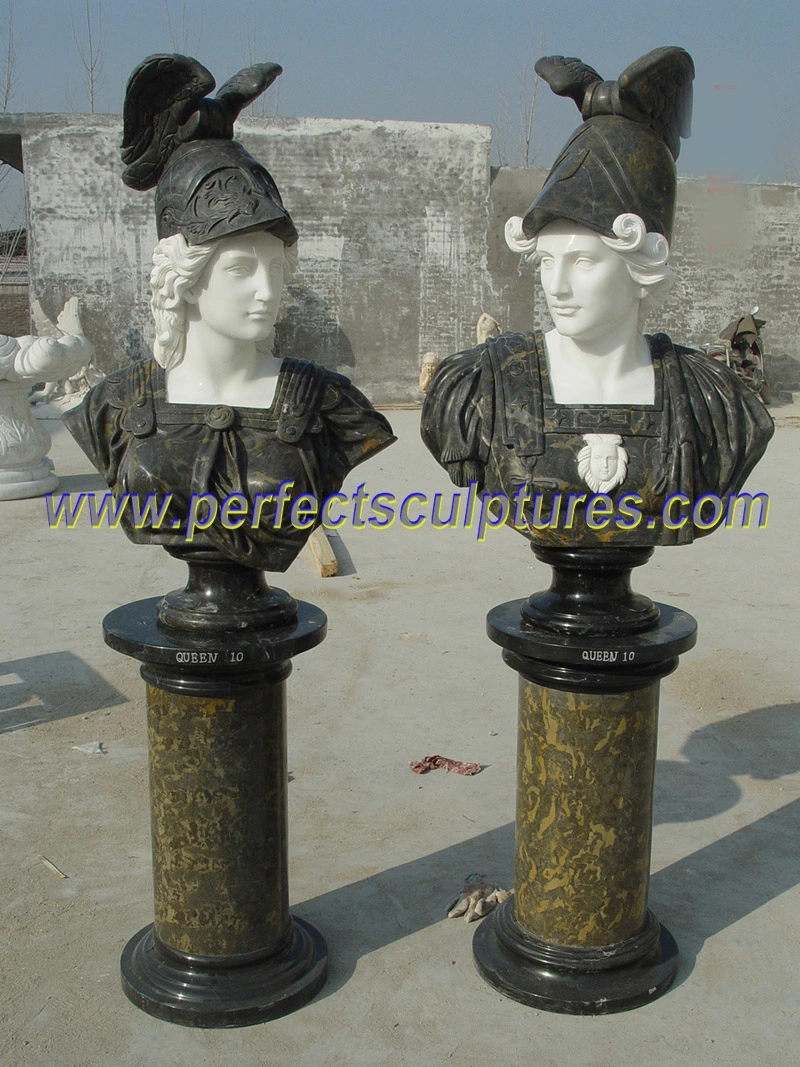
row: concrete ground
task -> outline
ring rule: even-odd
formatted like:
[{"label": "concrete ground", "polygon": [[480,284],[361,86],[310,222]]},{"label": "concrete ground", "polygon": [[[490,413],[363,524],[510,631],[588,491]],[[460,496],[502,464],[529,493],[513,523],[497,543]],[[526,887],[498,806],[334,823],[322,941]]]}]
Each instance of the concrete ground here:
[{"label": "concrete ground", "polygon": [[[290,890],[293,909],[322,929],[330,947],[331,978],[317,999],[290,1017],[245,1029],[203,1032],[160,1022],[133,1008],[119,989],[118,959],[126,940],[152,918],[144,696],[137,665],[104,645],[99,623],[110,608],[182,585],[184,567],[158,549],[131,545],[119,530],[48,529],[42,498],[1,504],[3,604],[0,614],[0,912],[2,916],[0,1060],[4,1065],[236,1067],[371,1067],[395,1065],[638,1067],[642,1064],[787,1067],[798,1063],[798,945],[800,770],[797,617],[797,531],[800,524],[800,419],[786,418],[748,487],[772,496],[768,529],[722,531],[688,548],[661,550],[634,578],[638,590],[691,611],[699,619],[700,641],[663,685],[650,904],[681,945],[681,965],[674,989],[655,1003],[625,1014],[586,1019],[543,1013],[507,1000],[484,983],[472,966],[472,926],[444,916],[465,875],[476,870],[512,883],[515,758],[516,677],[484,634],[486,610],[548,584],[549,574],[511,530],[492,532],[481,545],[469,531],[343,529],[337,543],[344,574],[322,580],[305,551],[279,583],[325,609],[331,622],[326,643],[298,658],[289,685]],[[400,442],[350,477],[349,489],[366,480],[369,491],[452,490],[417,438],[418,412],[390,412]],[[55,424],[52,454],[65,492],[106,488],[60,425]],[[477,777],[410,773],[408,761],[434,752],[487,765]],[[100,741],[107,754],[93,755],[72,748]],[[67,875],[62,879],[38,859],[41,855]]]}]

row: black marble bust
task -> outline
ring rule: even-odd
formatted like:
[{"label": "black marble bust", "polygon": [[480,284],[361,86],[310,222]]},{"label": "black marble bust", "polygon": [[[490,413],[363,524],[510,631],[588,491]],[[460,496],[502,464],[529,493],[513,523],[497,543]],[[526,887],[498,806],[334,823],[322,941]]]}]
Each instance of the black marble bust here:
[{"label": "black marble bust", "polygon": [[[209,99],[214,79],[197,61],[178,55],[157,55],[146,60],[132,73],[126,92],[123,154],[125,183],[138,190],[154,187],[158,234],[151,283],[156,332],[153,359],[134,362],[107,377],[64,422],[117,496],[131,494],[142,512],[148,499],[154,504],[142,522],[130,507],[123,512],[121,524],[133,542],[161,544],[180,555],[205,550],[247,567],[284,571],[310,536],[312,525],[296,526],[289,520],[294,502],[306,493],[321,501],[339,489],[349,470],[394,440],[389,423],[345,377],[298,358],[282,358],[272,345],[282,286],[296,263],[297,231],[270,174],[232,138],[234,117],[282,71],[276,64],[261,64],[240,72]],[[203,495],[219,510],[220,519],[208,526],[191,520]],[[236,521],[222,522],[224,501],[234,498]]]},{"label": "black marble bust", "polygon": [[569,139],[524,218],[511,219],[505,228],[509,246],[537,262],[555,330],[501,336],[443,361],[427,394],[422,417],[422,439],[457,486],[473,483],[482,491],[510,501],[506,521],[535,544],[559,547],[640,547],[691,542],[724,522],[729,496],[737,493],[766,448],[774,427],[764,405],[726,368],[704,354],[673,343],[664,332],[645,337],[638,328],[643,308],[661,301],[672,280],[668,261],[677,187],[675,165],[681,137],[689,135],[693,62],[682,48],[663,48],[647,54],[627,69],[617,82],[607,82],[577,58],[547,57],[535,66],[556,93],[574,98],[585,120]]}]

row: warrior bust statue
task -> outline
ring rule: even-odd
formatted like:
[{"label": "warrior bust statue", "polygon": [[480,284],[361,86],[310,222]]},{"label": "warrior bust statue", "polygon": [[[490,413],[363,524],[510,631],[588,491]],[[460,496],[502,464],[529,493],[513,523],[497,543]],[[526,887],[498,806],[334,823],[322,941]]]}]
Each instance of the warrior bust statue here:
[{"label": "warrior bust statue", "polygon": [[[422,439],[457,486],[470,485],[515,501],[506,519],[535,544],[576,548],[609,545],[641,547],[689,542],[720,524],[692,506],[707,493],[725,500],[739,491],[773,434],[772,420],[763,405],[726,367],[691,349],[674,344],[665,333],[641,334],[642,312],[664,299],[673,278],[668,264],[677,188],[675,163],[682,137],[689,136],[694,65],[683,48],[659,48],[630,65],[616,82],[607,82],[580,60],[556,56],[539,60],[535,68],[557,94],[572,97],[585,119],[569,139],[526,215],[506,223],[508,246],[537,263],[554,330],[504,335],[443,361],[427,394],[422,421]],[[599,529],[589,512],[596,494],[608,495],[617,520]],[[564,514],[571,493],[574,506]]]},{"label": "warrior bust statue", "polygon": [[[124,511],[122,526],[134,542],[160,544],[187,558],[200,551],[252,568],[285,571],[311,534],[311,523],[301,530],[287,521],[294,501],[305,493],[321,499],[338,490],[349,470],[394,440],[389,423],[346,378],[317,365],[276,353],[272,339],[283,288],[296,263],[297,230],[268,171],[232,138],[236,115],[282,73],[278,64],[260,64],[239,72],[210,99],[215,79],[198,61],[181,55],[154,55],[143,61],[129,78],[124,107],[123,181],[138,191],[154,187],[158,240],[153,256],[151,306],[157,327],[152,360],[137,361],[108,376],[64,422],[115,493],[169,502],[157,521],[134,527],[131,510]],[[220,507],[232,498],[241,521],[219,522],[194,530],[186,529],[192,501],[204,496]],[[279,508],[276,502],[281,484],[286,486]]]}]

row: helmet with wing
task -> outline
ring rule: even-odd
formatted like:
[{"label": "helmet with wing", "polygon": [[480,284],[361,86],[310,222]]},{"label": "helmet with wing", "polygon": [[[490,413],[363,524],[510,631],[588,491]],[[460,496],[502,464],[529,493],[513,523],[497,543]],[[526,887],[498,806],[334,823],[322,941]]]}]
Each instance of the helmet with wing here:
[{"label": "helmet with wing", "polygon": [[578,59],[560,56],[543,57],[536,64],[536,70],[556,94],[573,98],[585,122],[572,134],[552,168],[541,191],[522,221],[525,236],[533,238],[549,223],[561,218],[574,221],[611,238],[616,217],[627,212],[641,216],[649,231],[671,236],[675,207],[677,180],[675,166],[681,139],[690,135],[694,65],[689,53],[675,46],[656,49],[632,63],[615,82],[603,81],[599,73]]},{"label": "helmet with wing", "polygon": [[180,233],[193,245],[240,233],[263,229],[272,232],[289,246],[298,240],[294,224],[268,171],[233,139],[233,126],[239,112],[269,87],[283,70],[277,63],[259,64],[243,69],[220,88],[214,98],[207,96],[215,87],[214,78],[202,64],[190,57],[176,54],[148,56],[133,72],[126,88],[122,158],[126,166],[122,180],[137,191],[156,187],[155,206],[159,239]]}]

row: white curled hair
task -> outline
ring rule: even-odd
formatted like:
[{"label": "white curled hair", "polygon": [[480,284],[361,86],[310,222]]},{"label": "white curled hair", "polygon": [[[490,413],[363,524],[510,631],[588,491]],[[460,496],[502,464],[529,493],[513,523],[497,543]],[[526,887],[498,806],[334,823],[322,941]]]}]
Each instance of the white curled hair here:
[{"label": "white curled hair", "polygon": [[[187,326],[187,304],[185,296],[200,280],[209,260],[215,249],[215,242],[190,245],[181,233],[159,240],[153,251],[153,266],[150,277],[151,295],[151,309],[155,323],[154,358],[165,370],[170,370],[181,362],[185,353]],[[298,259],[297,246],[284,247],[284,281],[289,282],[296,268]],[[258,344],[258,351],[271,352],[274,338],[273,330],[268,338]]]},{"label": "white curled hair", "polygon": [[[647,231],[646,224],[640,216],[632,213],[623,213],[616,217],[612,227],[615,237],[611,238],[603,234],[596,234],[605,245],[620,254],[625,263],[632,280],[644,289],[640,310],[640,319],[652,309],[663,303],[674,283],[675,276],[668,264],[670,248],[668,240],[663,234]],[[522,255],[523,262],[536,262],[537,237],[527,238],[523,230],[523,219],[517,215],[508,220],[505,226],[505,240],[510,249]]]}]

